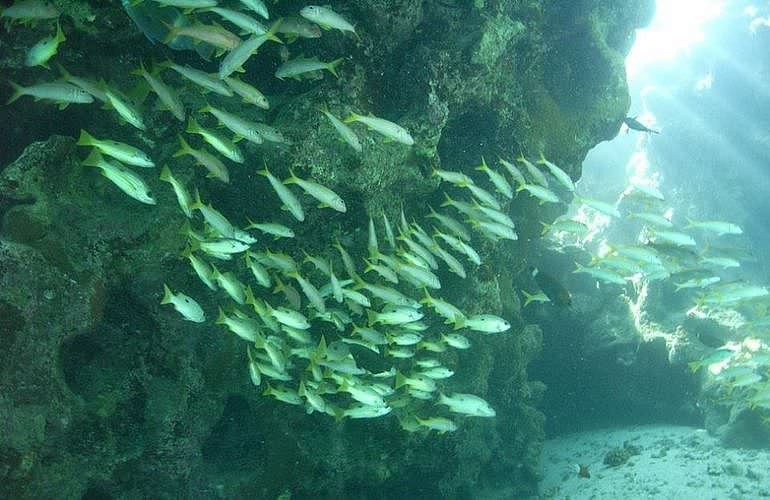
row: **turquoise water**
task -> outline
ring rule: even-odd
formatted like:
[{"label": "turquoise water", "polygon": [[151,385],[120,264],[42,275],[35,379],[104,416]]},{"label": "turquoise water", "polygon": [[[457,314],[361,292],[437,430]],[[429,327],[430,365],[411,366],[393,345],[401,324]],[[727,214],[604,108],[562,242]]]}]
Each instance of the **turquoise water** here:
[{"label": "turquoise water", "polygon": [[653,20],[654,2],[452,2],[352,1],[320,7],[297,2],[144,1],[134,4],[21,1],[4,10],[0,58],[5,87],[0,154],[0,410],[6,430],[0,440],[0,493],[15,498],[535,498],[546,467],[540,457],[545,438],[580,430],[654,422],[704,426],[727,446],[767,446],[768,366],[764,194],[767,187],[764,119],[765,75],[763,10],[748,16],[736,5],[725,11],[686,59],[627,73],[625,62],[639,29]]}]

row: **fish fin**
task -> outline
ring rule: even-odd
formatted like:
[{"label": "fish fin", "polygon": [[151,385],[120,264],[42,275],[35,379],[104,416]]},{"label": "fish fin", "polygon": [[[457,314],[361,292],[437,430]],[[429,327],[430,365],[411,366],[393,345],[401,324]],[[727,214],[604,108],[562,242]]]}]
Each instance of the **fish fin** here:
[{"label": "fish fin", "polygon": [[271,25],[268,31],[264,35],[267,39],[278,43],[283,44],[283,41],[275,35],[275,34],[282,23],[284,18],[279,18]]},{"label": "fish fin", "polygon": [[161,301],[161,305],[172,303],[172,301],[173,295],[169,287],[164,282],[164,295]]},{"label": "fish fin", "polygon": [[193,151],[190,146],[181,134],[178,134],[178,138],[180,143],[180,149],[171,156],[173,157],[179,157],[188,154]]},{"label": "fish fin", "polygon": [[353,113],[342,121],[345,123],[351,123],[360,120],[363,116],[358,114],[353,112]]},{"label": "fish fin", "polygon": [[97,148],[93,148],[87,158],[81,162],[82,165],[89,166],[98,167],[103,158],[101,154]]},{"label": "fish fin", "polygon": [[17,100],[20,97],[24,95],[25,88],[18,84],[8,79],[8,83],[12,86],[14,92],[13,94],[6,103],[6,105],[10,104]]},{"label": "fish fin", "polygon": [[339,65],[344,61],[344,58],[338,58],[326,64],[326,69],[330,71],[335,77],[339,78],[339,76],[336,70]]},{"label": "fish fin", "polygon": [[218,307],[218,316],[216,320],[215,319],[215,324],[225,324],[226,320],[226,317],[224,311],[221,307]]},{"label": "fish fin", "polygon": [[170,170],[167,164],[164,164],[162,168],[159,176],[160,180],[167,182],[171,182],[172,175]]}]

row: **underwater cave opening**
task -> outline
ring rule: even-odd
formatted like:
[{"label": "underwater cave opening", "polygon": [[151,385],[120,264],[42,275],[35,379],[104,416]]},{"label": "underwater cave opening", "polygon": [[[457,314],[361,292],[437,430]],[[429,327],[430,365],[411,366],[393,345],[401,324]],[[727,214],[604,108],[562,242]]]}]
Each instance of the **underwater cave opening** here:
[{"label": "underwater cave opening", "polygon": [[530,364],[528,372],[531,379],[545,382],[547,389],[541,408],[546,416],[546,435],[553,436],[596,428],[653,423],[703,426],[702,417],[693,402],[697,391],[697,379],[684,367],[670,365],[664,340],[629,344],[623,344],[587,353],[582,340],[586,333],[576,321],[568,327],[560,320],[555,318],[544,324],[544,344],[541,356]]}]

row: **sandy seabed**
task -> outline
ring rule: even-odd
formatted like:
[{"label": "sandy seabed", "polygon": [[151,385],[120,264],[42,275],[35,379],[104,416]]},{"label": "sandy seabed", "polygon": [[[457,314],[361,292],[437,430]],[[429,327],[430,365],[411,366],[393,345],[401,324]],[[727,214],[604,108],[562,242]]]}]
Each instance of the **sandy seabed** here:
[{"label": "sandy seabed", "polygon": [[[630,427],[589,431],[562,436],[546,442],[543,454],[544,477],[540,489],[542,499],[592,499],[596,500],[657,499],[691,500],[754,499],[770,498],[770,449],[729,449],[721,447],[718,441],[704,430],[690,427],[662,425],[646,425]],[[624,446],[639,452],[620,465],[612,466],[604,464],[605,455],[613,449],[622,457]],[[577,465],[588,465],[589,478],[579,477]]]}]

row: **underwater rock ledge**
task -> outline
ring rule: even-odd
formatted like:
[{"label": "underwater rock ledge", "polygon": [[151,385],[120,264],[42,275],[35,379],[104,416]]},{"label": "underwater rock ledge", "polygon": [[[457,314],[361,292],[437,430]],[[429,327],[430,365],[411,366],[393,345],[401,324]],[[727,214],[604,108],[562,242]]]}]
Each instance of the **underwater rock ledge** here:
[{"label": "underwater rock ledge", "polygon": [[[204,297],[203,287],[179,257],[185,243],[177,233],[183,221],[171,191],[155,178],[149,182],[159,200],[155,207],[138,206],[81,162],[72,136],[86,124],[105,136],[127,134],[117,122],[82,123],[90,114],[30,103],[0,108],[0,123],[13,123],[2,147],[19,158],[0,168],[0,418],[8,432],[0,434],[0,496],[17,498],[206,497],[272,498],[289,492],[297,498],[476,498],[480,492],[504,491],[513,498],[536,494],[545,421],[537,407],[545,387],[527,378],[526,367],[542,348],[542,331],[523,322],[510,283],[526,257],[526,245],[487,244],[482,250],[485,264],[465,281],[448,278],[447,299],[472,312],[503,312],[514,326],[510,335],[475,338],[473,350],[457,353],[453,390],[476,393],[495,404],[497,417],[480,422],[467,419],[459,431],[441,436],[403,433],[394,419],[365,422],[324,420],[258,395],[246,376],[243,346],[214,325],[190,326],[159,306],[164,280]],[[470,171],[481,160],[544,151],[577,180],[586,151],[616,133],[629,105],[623,62],[635,29],[648,21],[652,0],[624,2],[623,8],[610,1],[555,2],[537,1],[416,2],[358,0],[331,4],[355,21],[362,40],[318,41],[321,52],[350,54],[338,81],[325,80],[299,90],[275,86],[278,105],[269,115],[272,123],[296,142],[285,150],[248,148],[247,152],[272,166],[290,166],[341,193],[350,202],[346,219],[315,210],[296,232],[305,249],[328,248],[334,234],[363,248],[367,214],[386,213],[393,221],[401,207],[412,217],[422,217],[442,200],[432,168]],[[148,43],[118,5],[55,1],[63,12],[89,12],[89,16],[63,16],[71,51],[62,55],[62,64],[75,74],[91,74],[109,66],[112,79],[124,83],[141,58],[168,57],[168,51]],[[357,109],[396,119],[413,133],[418,143],[412,150],[368,139],[365,156],[355,156],[315,110],[323,104],[336,111]],[[267,184],[250,172],[238,171],[227,190],[197,173],[185,173],[230,216],[259,210],[280,213]],[[10,79],[30,84],[44,74],[22,67],[20,55],[30,37],[0,48],[0,68]],[[158,140],[141,137],[163,159],[175,152],[177,126],[155,109],[150,118]],[[518,198],[508,212],[527,235],[539,233],[536,203]],[[213,298],[204,305],[217,310]]]}]

